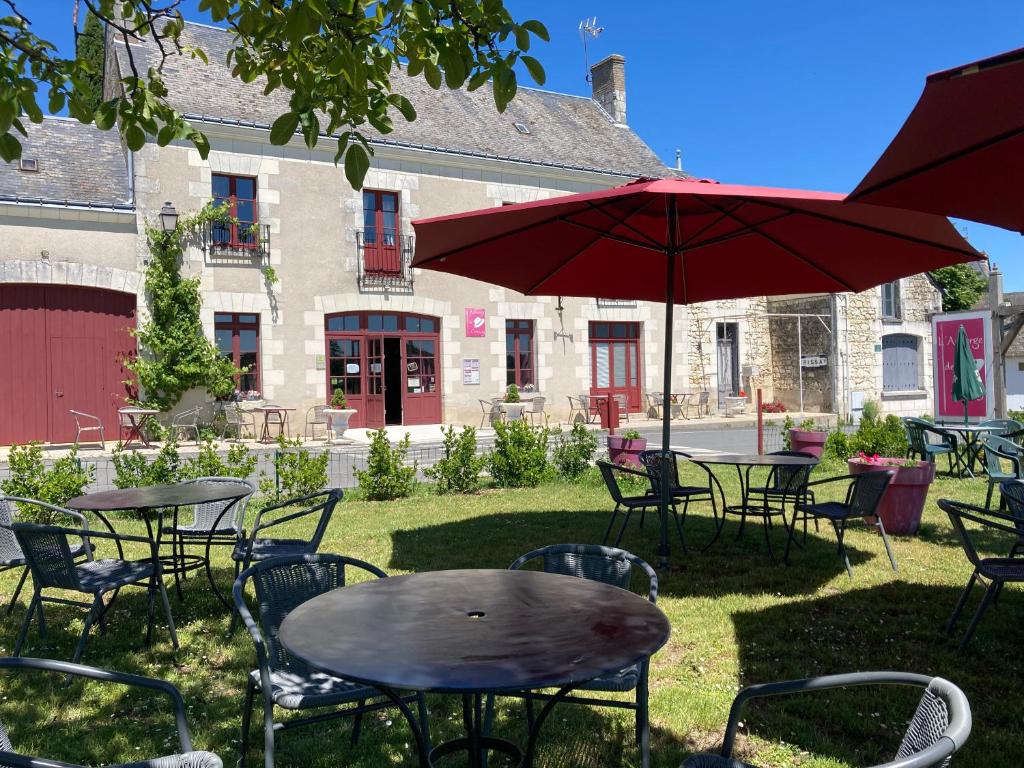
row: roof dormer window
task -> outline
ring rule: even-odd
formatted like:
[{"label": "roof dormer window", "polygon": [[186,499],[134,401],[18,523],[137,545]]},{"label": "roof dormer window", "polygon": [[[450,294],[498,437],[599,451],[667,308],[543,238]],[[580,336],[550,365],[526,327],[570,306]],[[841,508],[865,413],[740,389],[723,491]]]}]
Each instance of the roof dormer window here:
[{"label": "roof dormer window", "polygon": [[26,172],[31,172],[33,173],[38,172],[39,168],[37,159],[33,158],[20,158],[18,166],[19,170]]},{"label": "roof dormer window", "polygon": [[515,129],[521,134],[526,135],[531,135],[530,129],[525,123],[519,122],[515,122],[514,125]]}]

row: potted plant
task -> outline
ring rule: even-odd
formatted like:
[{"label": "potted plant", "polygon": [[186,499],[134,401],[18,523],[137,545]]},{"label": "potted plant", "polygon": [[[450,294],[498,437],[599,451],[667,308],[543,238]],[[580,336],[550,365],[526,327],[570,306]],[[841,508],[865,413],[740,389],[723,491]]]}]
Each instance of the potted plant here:
[{"label": "potted plant", "polygon": [[641,469],[640,454],[646,450],[647,442],[636,429],[630,429],[619,435],[608,434],[607,441],[610,462],[616,464],[622,464]]},{"label": "potted plant", "polygon": [[[790,446],[790,450],[803,452],[820,458],[828,435],[827,431],[816,426],[813,419],[807,418],[797,426],[790,426],[788,431]],[[791,420],[787,419],[791,425]]]},{"label": "potted plant", "polygon": [[348,408],[346,395],[342,389],[338,388],[333,390],[330,406],[324,412],[328,420],[330,437],[329,442],[334,443],[344,441],[344,433],[348,427],[351,418],[358,410]]},{"label": "potted plant", "polygon": [[861,452],[848,460],[850,474],[854,475],[882,469],[894,469],[895,474],[882,499],[879,511],[886,532],[893,535],[914,535],[919,527],[929,487],[935,476],[935,466],[932,462],[903,458],[881,457],[876,454],[870,455]]},{"label": "potted plant", "polygon": [[521,401],[520,393],[517,385],[513,383],[507,386],[504,401],[505,405],[504,409],[505,415],[508,420],[518,420],[522,418],[525,405]]}]

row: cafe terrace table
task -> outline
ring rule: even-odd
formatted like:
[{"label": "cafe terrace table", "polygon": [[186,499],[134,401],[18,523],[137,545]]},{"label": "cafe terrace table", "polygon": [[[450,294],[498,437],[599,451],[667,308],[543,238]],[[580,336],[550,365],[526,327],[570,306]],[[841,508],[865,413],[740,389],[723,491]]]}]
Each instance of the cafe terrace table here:
[{"label": "cafe terrace table", "polygon": [[[468,753],[470,768],[482,767],[485,752],[494,751],[511,757],[514,765],[531,768],[540,729],[555,703],[585,682],[645,661],[666,643],[671,628],[665,614],[648,600],[621,588],[575,577],[532,571],[484,570],[448,570],[384,578],[340,588],[313,598],[291,612],[280,627],[280,640],[289,653],[321,672],[376,687],[401,709],[416,739],[421,768],[432,768],[436,759],[458,752]],[[507,740],[483,734],[482,699],[487,693],[513,693],[558,687],[531,725],[525,751]],[[400,697],[408,690],[462,695],[466,736],[438,745],[429,751],[415,716]]]},{"label": "cafe terrace table", "polygon": [[160,413],[159,410],[136,407],[125,407],[118,409],[119,415],[127,418],[129,422],[129,432],[127,438],[122,444],[121,448],[128,448],[134,440],[147,448],[152,447],[143,430],[143,429],[152,418]]},{"label": "cafe terrace table", "polygon": [[935,426],[944,431],[958,433],[962,438],[963,448],[963,456],[957,458],[960,464],[960,478],[965,471],[972,479],[974,476],[973,469],[981,449],[980,438],[983,434],[999,433],[1005,431],[1005,426],[1001,425],[959,424],[952,423],[940,423]]},{"label": "cafe terrace table", "polygon": [[[148,537],[155,542],[159,552],[164,530],[164,510],[172,508],[172,528],[178,527],[178,511],[180,507],[213,502],[230,501],[212,527],[214,531],[226,515],[231,515],[236,504],[251,492],[250,486],[242,483],[183,482],[173,484],[111,490],[82,495],[71,499],[64,505],[70,509],[95,514],[110,531],[115,531],[104,512],[136,510],[146,524]],[[183,551],[160,557],[162,570],[173,574],[179,599],[183,597],[180,585],[180,576],[188,571],[204,567],[210,584],[219,600],[230,610],[232,606],[217,587],[213,577],[210,561],[212,534],[207,539],[205,555],[188,555]],[[152,511],[156,511],[156,529],[154,533]],[[118,541],[119,556],[124,556]]]},{"label": "cafe terrace table", "polygon": [[264,443],[268,443],[273,442],[270,432],[271,423],[270,418],[271,413],[277,415],[278,436],[285,434],[289,419],[288,414],[296,409],[295,408],[272,405],[261,405],[253,408],[253,412],[259,412],[263,414],[263,424],[259,442]]},{"label": "cafe terrace table", "polygon": [[[726,504],[715,534],[705,549],[709,547],[719,538],[728,514],[736,514],[741,516],[741,523],[737,538],[741,534],[748,515],[763,518],[765,535],[769,555],[775,559],[771,544],[768,525],[770,516],[764,505],[750,505],[751,472],[756,468],[797,467],[816,466],[819,462],[817,458],[771,454],[722,454],[695,455],[689,460],[699,465],[715,465],[734,466],[739,480],[741,500],[739,504]],[[791,493],[795,502],[798,487],[783,489],[782,506],[784,507],[787,496]],[[782,514],[782,520],[785,528],[785,518]]]}]

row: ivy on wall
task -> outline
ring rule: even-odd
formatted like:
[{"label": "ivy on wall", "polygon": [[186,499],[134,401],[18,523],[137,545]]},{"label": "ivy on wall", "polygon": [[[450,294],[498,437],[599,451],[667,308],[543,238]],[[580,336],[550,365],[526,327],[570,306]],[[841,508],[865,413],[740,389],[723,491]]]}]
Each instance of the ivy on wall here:
[{"label": "ivy on wall", "polygon": [[201,320],[200,277],[183,277],[181,270],[184,248],[197,240],[204,227],[215,221],[224,222],[231,221],[226,205],[216,207],[209,205],[191,216],[181,216],[174,231],[166,233],[159,227],[146,226],[146,236],[151,258],[145,273],[145,287],[150,313],[149,318],[135,331],[140,347],[140,354],[125,361],[125,367],[135,375],[135,381],[130,383],[138,388],[138,402],[166,412],[177,404],[189,389],[202,388],[215,397],[227,396],[234,391],[237,368],[219,354],[217,348],[204,332]]}]

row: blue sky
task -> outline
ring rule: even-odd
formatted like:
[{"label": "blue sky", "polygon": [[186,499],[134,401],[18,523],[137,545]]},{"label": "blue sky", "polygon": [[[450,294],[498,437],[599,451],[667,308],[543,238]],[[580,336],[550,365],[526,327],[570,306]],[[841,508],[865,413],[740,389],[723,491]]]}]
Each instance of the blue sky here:
[{"label": "blue sky", "polygon": [[[854,187],[895,134],[919,96],[927,73],[1024,45],[1024,4],[1014,0],[975,0],[967,6],[956,0],[858,0],[854,3],[807,0],[739,0],[711,3],[689,0],[650,0],[646,2],[505,0],[517,18],[540,18],[551,32],[552,42],[534,49],[548,71],[547,89],[588,94],[578,23],[595,14],[604,31],[591,45],[591,63],[612,52],[626,56],[628,122],[669,165],[677,148],[682,150],[683,166],[694,175],[733,182],[848,192]],[[1024,290],[1024,241],[1019,235],[968,222],[961,225],[972,242],[1001,266],[1007,290]],[[62,46],[70,46],[71,0],[23,0],[19,7],[31,18],[38,33]],[[195,10],[196,0],[184,1],[186,18],[205,20]]]}]

